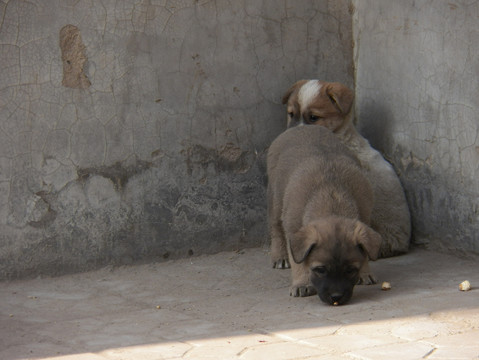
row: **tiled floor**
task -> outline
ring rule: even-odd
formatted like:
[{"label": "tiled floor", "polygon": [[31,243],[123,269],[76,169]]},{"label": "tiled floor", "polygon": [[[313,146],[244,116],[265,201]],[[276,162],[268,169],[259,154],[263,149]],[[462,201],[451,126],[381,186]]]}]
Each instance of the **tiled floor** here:
[{"label": "tiled floor", "polygon": [[[380,281],[388,281],[393,285],[391,291],[381,291],[380,284],[371,286],[357,286],[351,304],[333,307],[322,304],[318,297],[294,298],[289,297],[289,270],[275,270],[270,267],[267,249],[258,248],[156,264],[104,269],[99,271],[62,277],[0,283],[0,359],[80,359],[84,360],[115,359],[275,359],[479,359],[479,257],[463,258],[417,249],[404,256],[376,261],[371,265]],[[467,292],[458,291],[459,282],[468,279],[473,287]]]}]

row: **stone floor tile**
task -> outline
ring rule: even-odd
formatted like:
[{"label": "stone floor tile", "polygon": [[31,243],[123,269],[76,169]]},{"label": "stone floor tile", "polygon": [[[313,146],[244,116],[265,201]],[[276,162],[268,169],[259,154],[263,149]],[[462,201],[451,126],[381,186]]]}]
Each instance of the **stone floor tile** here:
[{"label": "stone floor tile", "polygon": [[282,339],[289,341],[298,341],[314,337],[320,337],[334,334],[341,326],[341,325],[331,321],[325,320],[318,321],[318,320],[314,318],[307,322],[296,322],[293,324],[289,324],[285,323],[280,325],[263,327],[263,330],[267,331]]},{"label": "stone floor tile", "polygon": [[354,350],[377,347],[389,344],[397,344],[398,339],[389,335],[372,335],[366,332],[367,333],[345,334],[341,334],[337,333],[333,335],[304,339],[303,342],[316,347],[322,350],[330,353],[341,354],[350,352]]},{"label": "stone floor tile", "polygon": [[270,344],[265,344],[247,348],[240,354],[239,358],[243,360],[253,360],[276,359],[281,359],[285,360],[296,359],[294,360],[311,357],[317,358],[322,355],[329,355],[328,352],[304,344],[291,342],[280,342],[282,343]]},{"label": "stone floor tile", "polygon": [[392,335],[392,330],[403,325],[408,323],[408,318],[393,318],[395,319],[382,320],[384,319],[376,320],[370,320],[363,322],[344,324],[338,329],[337,334],[344,335],[367,334],[373,336]]},{"label": "stone floor tile", "polygon": [[189,344],[178,342],[165,342],[167,343],[147,344],[128,347],[124,347],[113,349],[109,349],[98,353],[105,358],[115,360],[122,360],[126,359],[131,360],[151,360],[166,359],[181,358],[191,350],[193,346]]},{"label": "stone floor tile", "polygon": [[464,360],[479,359],[479,348],[476,346],[465,346],[461,344],[456,345],[451,347],[440,348],[436,348],[427,358],[429,360]]},{"label": "stone floor tile", "polygon": [[357,359],[366,360],[379,360],[390,359],[415,360],[425,358],[434,350],[434,347],[430,345],[421,343],[403,343],[399,344],[391,344],[383,346],[375,347],[352,351],[347,354]]},{"label": "stone floor tile", "polygon": [[209,337],[221,337],[229,331],[234,331],[228,329],[220,324],[215,323],[200,319],[196,319],[192,320],[186,320],[169,323],[163,328],[158,331],[158,335],[165,339],[173,341],[189,341],[187,340]]},{"label": "stone floor tile", "polygon": [[455,345],[460,344],[464,346],[474,346],[479,348],[479,325],[478,328],[467,331],[466,330],[462,333],[452,335],[446,334],[429,339],[423,341],[423,342],[432,344],[438,347],[454,346]]},{"label": "stone floor tile", "polygon": [[395,326],[391,329],[392,335],[404,340],[411,341],[415,341],[424,339],[433,338],[442,334],[446,334],[454,331],[454,326],[446,323],[442,323],[438,321],[435,321],[428,317],[415,317],[410,319],[406,323],[399,326]]},{"label": "stone floor tile", "polygon": [[192,345],[192,349],[184,355],[184,359],[213,359],[219,356],[226,358],[238,358],[246,349],[260,345],[273,344],[281,342],[283,341],[277,337],[264,334],[257,334],[250,332],[239,335],[233,335],[225,337],[198,339],[187,342]]},{"label": "stone floor tile", "polygon": [[435,321],[448,323],[450,326],[454,326],[459,332],[468,329],[475,329],[479,328],[479,312],[478,310],[479,298],[475,305],[470,307],[461,306],[452,312],[450,311],[442,311],[434,312],[430,314],[430,318]]},{"label": "stone floor tile", "polygon": [[106,358],[100,355],[95,354],[91,353],[78,353],[80,354],[65,355],[61,355],[57,357],[54,358],[54,360],[106,360]]}]

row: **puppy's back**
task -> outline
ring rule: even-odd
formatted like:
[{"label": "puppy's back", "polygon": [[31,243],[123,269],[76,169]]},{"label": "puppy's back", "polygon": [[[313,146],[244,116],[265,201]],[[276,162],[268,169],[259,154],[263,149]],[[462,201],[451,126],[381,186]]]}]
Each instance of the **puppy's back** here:
[{"label": "puppy's back", "polygon": [[268,152],[268,187],[273,205],[280,211],[285,232],[289,233],[299,230],[303,222],[308,216],[308,209],[313,213],[322,216],[335,214],[360,219],[368,224],[373,200],[369,182],[364,176],[358,160],[354,154],[328,129],[318,126],[303,126],[289,129],[279,136],[272,144]]},{"label": "puppy's back", "polygon": [[308,158],[314,158],[318,160],[326,162],[331,161],[337,161],[339,157],[344,157],[359,164],[358,160],[350,150],[343,144],[338,139],[331,131],[326,128],[318,126],[299,126],[287,130],[278,136],[273,142],[268,150],[267,163],[267,170],[269,179],[275,181],[279,177],[284,179],[289,177],[294,170],[303,161]]}]

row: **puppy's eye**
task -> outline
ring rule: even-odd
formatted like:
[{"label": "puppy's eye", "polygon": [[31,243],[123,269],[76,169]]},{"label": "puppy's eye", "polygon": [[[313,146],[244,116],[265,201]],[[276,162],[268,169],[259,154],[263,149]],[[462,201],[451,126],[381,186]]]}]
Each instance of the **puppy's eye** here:
[{"label": "puppy's eye", "polygon": [[316,115],[311,114],[309,117],[309,121],[310,123],[314,123],[318,121],[319,119],[320,121],[320,117]]},{"label": "puppy's eye", "polygon": [[327,268],[324,266],[319,266],[312,269],[312,270],[316,275],[321,276],[321,277],[326,275],[327,273]]},{"label": "puppy's eye", "polygon": [[346,275],[351,277],[356,276],[359,271],[359,269],[353,266],[346,268]]},{"label": "puppy's eye", "polygon": [[295,117],[294,116],[294,113],[292,112],[288,112],[288,116],[291,118]]}]

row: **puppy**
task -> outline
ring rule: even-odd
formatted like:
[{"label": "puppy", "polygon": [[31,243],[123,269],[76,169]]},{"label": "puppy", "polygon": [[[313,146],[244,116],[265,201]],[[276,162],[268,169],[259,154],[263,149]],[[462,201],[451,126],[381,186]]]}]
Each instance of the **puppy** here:
[{"label": "puppy", "polygon": [[372,185],[375,200],[371,217],[371,227],[381,234],[383,241],[379,256],[386,257],[397,255],[408,251],[411,233],[410,215],[404,192],[397,175],[391,165],[382,157],[380,153],[371,147],[368,141],[357,132],[353,124],[353,92],[343,84],[323,82],[316,80],[301,80],[294,84],[283,97],[283,104],[287,104],[287,128],[298,125],[311,124],[319,125],[330,129],[358,158],[363,169],[367,170],[367,176]]},{"label": "puppy", "polygon": [[344,304],[351,298],[355,284],[360,283],[370,284],[376,282],[369,270],[368,259],[376,259],[381,243],[381,236],[368,226],[373,205],[373,193],[369,182],[364,175],[359,162],[352,152],[330,131],[323,127],[302,127],[290,128],[275,139],[268,150],[267,161],[268,187],[268,217],[271,240],[271,255],[275,267],[292,268],[292,284],[289,295],[296,296],[309,296],[317,293],[323,302],[336,305]]}]

